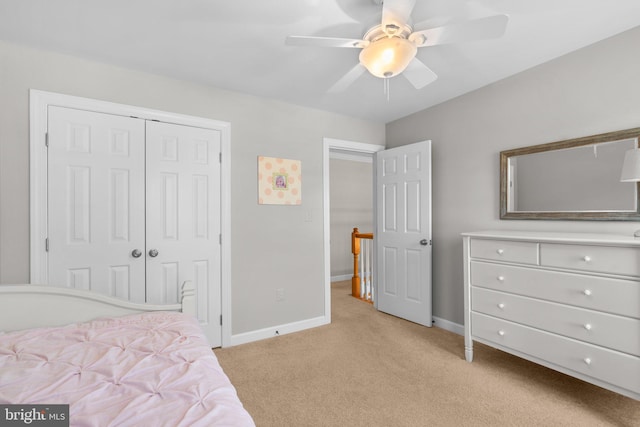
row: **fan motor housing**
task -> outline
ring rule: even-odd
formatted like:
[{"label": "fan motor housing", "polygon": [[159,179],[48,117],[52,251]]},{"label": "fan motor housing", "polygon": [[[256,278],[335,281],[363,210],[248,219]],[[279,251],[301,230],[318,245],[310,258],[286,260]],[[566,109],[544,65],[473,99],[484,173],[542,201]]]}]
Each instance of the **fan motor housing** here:
[{"label": "fan motor housing", "polygon": [[394,24],[383,26],[385,25],[380,24],[369,29],[364,35],[363,39],[368,41],[373,42],[382,38],[387,37],[396,37],[406,39],[408,39],[409,35],[413,32],[412,27],[406,24],[400,26]]}]

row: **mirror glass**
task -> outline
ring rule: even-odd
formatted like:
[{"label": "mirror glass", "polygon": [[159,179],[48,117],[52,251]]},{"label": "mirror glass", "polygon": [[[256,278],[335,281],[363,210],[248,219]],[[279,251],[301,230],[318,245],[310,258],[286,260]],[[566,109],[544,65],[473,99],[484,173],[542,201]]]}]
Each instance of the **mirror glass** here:
[{"label": "mirror glass", "polygon": [[625,154],[630,149],[637,148],[640,132],[640,128],[611,133],[506,151],[501,153],[501,219],[571,219],[636,220],[640,219],[638,207],[638,182],[620,182],[620,175]]}]

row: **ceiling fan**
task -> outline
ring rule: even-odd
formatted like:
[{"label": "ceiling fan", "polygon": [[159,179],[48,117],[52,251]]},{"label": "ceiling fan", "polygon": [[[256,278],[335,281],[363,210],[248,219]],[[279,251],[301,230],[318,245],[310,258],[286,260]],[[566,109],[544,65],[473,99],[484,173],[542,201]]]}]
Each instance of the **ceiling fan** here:
[{"label": "ceiling fan", "polygon": [[[436,80],[438,76],[415,56],[418,48],[460,42],[496,38],[504,34],[509,19],[507,15],[496,15],[456,24],[414,31],[411,21],[411,16],[416,0],[371,0],[377,4],[382,3],[382,15],[381,24],[369,28],[361,39],[306,36],[287,36],[286,45],[350,48],[362,49],[359,55],[359,63],[329,89],[333,92],[344,90],[367,70],[374,76],[385,79],[403,74],[416,89],[420,89]],[[415,28],[421,28],[419,23]]]}]

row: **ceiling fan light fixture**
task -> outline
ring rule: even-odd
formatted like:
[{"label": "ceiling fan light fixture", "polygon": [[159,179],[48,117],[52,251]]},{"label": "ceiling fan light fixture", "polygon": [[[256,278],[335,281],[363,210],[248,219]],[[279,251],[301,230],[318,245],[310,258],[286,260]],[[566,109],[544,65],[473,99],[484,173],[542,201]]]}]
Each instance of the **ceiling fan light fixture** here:
[{"label": "ceiling fan light fixture", "polygon": [[397,75],[403,72],[416,55],[417,49],[416,45],[412,42],[404,38],[394,37],[384,37],[377,40],[370,42],[368,46],[364,47],[360,53],[359,58],[361,64],[373,75],[380,78],[389,78]]}]

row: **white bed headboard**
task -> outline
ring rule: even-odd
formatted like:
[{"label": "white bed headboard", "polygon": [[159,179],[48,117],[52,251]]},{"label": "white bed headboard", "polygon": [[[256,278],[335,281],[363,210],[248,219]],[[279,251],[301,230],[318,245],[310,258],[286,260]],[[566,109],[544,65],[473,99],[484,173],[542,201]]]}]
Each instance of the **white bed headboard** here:
[{"label": "white bed headboard", "polygon": [[195,291],[191,282],[187,281],[182,285],[182,293],[181,304],[163,305],[138,304],[84,290],[27,284],[23,285],[0,285],[0,331],[6,332],[39,327],[58,326],[74,323],[87,321],[103,317],[115,317],[144,312],[155,311],[180,311],[194,316],[196,312],[195,301]]}]

